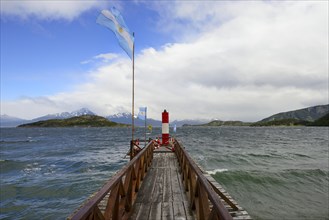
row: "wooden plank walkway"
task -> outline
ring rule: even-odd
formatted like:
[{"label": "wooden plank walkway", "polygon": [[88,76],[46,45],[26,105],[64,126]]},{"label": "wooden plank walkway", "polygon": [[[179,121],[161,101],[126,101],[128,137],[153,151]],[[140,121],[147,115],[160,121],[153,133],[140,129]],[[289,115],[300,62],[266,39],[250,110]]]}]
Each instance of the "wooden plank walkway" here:
[{"label": "wooden plank walkway", "polygon": [[[179,171],[180,168],[176,154],[167,148],[161,146],[160,149],[155,149],[153,153],[153,159],[152,164],[147,173],[138,192],[136,200],[129,218],[131,220],[172,220],[192,220],[197,219],[194,212],[191,210],[189,201],[182,182],[182,177]],[[202,172],[219,196],[221,201],[229,212],[233,219],[234,220],[250,220],[252,219],[247,212],[240,206],[237,203],[213,177],[200,168]],[[103,214],[105,213],[106,206],[109,194],[97,205]],[[235,210],[229,203],[234,204]]]},{"label": "wooden plank walkway", "polygon": [[[154,149],[154,156],[151,168],[148,172],[139,191],[130,219],[145,220],[167,220],[174,219],[181,220],[185,219],[189,220],[196,219],[196,215],[191,211],[187,195],[182,184],[182,178],[179,172],[180,167],[177,158],[175,154],[165,147],[161,147],[160,149]],[[233,210],[227,202],[222,197],[221,200],[230,213],[234,220],[250,220],[252,219],[246,211],[240,206],[237,203],[214,178],[210,175],[203,171],[204,175],[212,185],[226,197],[231,203],[235,204],[238,210]]]},{"label": "wooden plank walkway", "polygon": [[147,174],[139,191],[130,219],[148,220],[175,219],[195,219],[189,207],[189,202],[182,185],[179,170],[179,165],[175,154],[165,148],[160,148],[159,150],[155,150],[152,165]]},{"label": "wooden plank walkway", "polygon": [[164,147],[157,149],[153,149],[153,142],[149,143],[144,149],[125,166],[112,177],[102,188],[91,196],[75,211],[67,218],[73,220],[92,219],[96,220],[113,219],[163,220],[167,219],[188,220],[196,219],[196,215],[201,219],[221,219],[234,220],[251,219],[247,212],[234,201],[230,195],[217,183],[215,179],[200,168],[193,160],[179,143],[174,141],[175,153]]}]

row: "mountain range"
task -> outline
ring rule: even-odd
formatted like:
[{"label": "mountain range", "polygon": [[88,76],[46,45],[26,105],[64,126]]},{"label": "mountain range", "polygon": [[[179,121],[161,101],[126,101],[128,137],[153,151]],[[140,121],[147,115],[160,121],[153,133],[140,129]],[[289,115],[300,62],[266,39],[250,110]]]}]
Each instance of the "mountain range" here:
[{"label": "mountain range", "polygon": [[49,114],[44,116],[33,119],[32,121],[42,121],[52,119],[65,119],[73,117],[81,116],[86,115],[97,115],[88,109],[86,108],[82,108],[80,109],[75,111],[68,113],[70,112],[65,112],[53,114]]},{"label": "mountain range", "polygon": [[278,113],[254,123],[243,122],[239,121],[222,121],[218,120],[212,121],[208,123],[200,125],[201,126],[329,126],[329,105],[318,105],[320,106],[315,106],[296,110],[292,111]]},{"label": "mountain range", "polygon": [[6,115],[1,115],[0,118],[0,127],[15,127],[21,124],[32,122],[31,120],[27,120],[11,116],[4,114]]},{"label": "mountain range", "polygon": [[[286,112],[282,112],[263,119],[258,122],[266,122],[279,120],[286,119],[295,119],[297,120],[313,122],[329,113],[329,104],[327,105],[320,105]],[[21,119],[16,117],[5,115],[0,115],[0,127],[15,127],[22,124],[30,123],[52,119],[65,119],[78,116],[89,115],[97,115],[85,107],[76,111],[70,112],[65,112],[54,114],[50,114],[30,120]],[[131,124],[131,113],[121,113],[113,115],[105,117],[109,120],[117,123],[126,124]],[[208,122],[204,120],[175,120],[170,123],[179,127],[185,125],[204,125]],[[231,125],[238,125],[245,122],[235,122],[237,121],[224,122],[226,121],[215,120],[214,123],[208,121],[212,126]],[[151,125],[154,127],[160,127],[162,121],[149,118],[147,120],[147,125]],[[141,127],[145,125],[145,121],[135,117],[135,125]]]},{"label": "mountain range", "polygon": [[[84,108],[71,112],[65,112],[53,114],[49,114],[44,116],[35,118],[31,120],[28,120],[15,117],[6,115],[0,115],[0,127],[15,127],[19,125],[24,124],[32,123],[40,121],[45,121],[51,119],[66,119],[79,116],[90,115],[96,115],[95,113],[86,108]],[[120,113],[104,117],[111,121],[122,124],[131,124],[132,113]],[[186,123],[193,124],[200,124],[205,122],[201,120],[183,120],[179,121],[175,120],[170,124],[176,124],[177,126],[181,126]],[[148,117],[147,121],[147,125],[151,125],[154,127],[161,127],[162,122],[160,120],[156,120]],[[145,125],[145,121],[138,118],[135,118],[134,122],[136,126],[140,126],[141,127]]]},{"label": "mountain range", "polygon": [[329,111],[329,104],[327,105],[320,105],[301,109],[285,112],[278,113],[266,118],[263,119],[259,122],[266,122],[278,120],[287,119],[296,119],[296,120],[312,122],[326,115]]}]

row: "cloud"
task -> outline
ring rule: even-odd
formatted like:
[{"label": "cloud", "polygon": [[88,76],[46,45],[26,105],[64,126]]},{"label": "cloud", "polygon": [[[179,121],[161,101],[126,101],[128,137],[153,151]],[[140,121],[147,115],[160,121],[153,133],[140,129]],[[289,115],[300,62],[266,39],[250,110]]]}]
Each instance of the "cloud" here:
[{"label": "cloud", "polygon": [[107,53],[105,54],[100,54],[95,56],[91,59],[87,60],[81,62],[81,64],[87,64],[99,61],[106,63],[111,61],[119,57],[117,56],[119,55],[111,53]]},{"label": "cloud", "polygon": [[[55,101],[48,97],[22,97],[18,100],[10,101],[3,102],[1,106],[1,114],[8,112],[9,115],[13,116],[17,115],[19,117],[26,119],[30,119],[47,114],[52,113],[57,113],[56,109],[57,111],[58,109],[61,113],[61,108],[57,106],[57,104]],[[43,113],[40,116],[39,113]]]},{"label": "cloud", "polygon": [[[275,113],[320,104],[328,104],[328,6],[328,2],[272,2],[251,1],[243,2],[221,2],[207,3],[179,1],[172,5],[158,2],[152,6],[160,15],[159,26],[167,23],[164,31],[175,34],[178,42],[164,45],[159,49],[146,48],[136,55],[135,70],[135,110],[140,106],[147,106],[149,117],[160,119],[160,113],[165,109],[169,110],[171,119],[202,118],[217,118],[225,120],[233,120],[256,121]],[[88,107],[102,116],[124,111],[131,112],[131,92],[132,78],[131,61],[127,58],[117,57],[103,54],[95,57],[91,60],[109,58],[112,62],[102,63],[90,72],[88,83],[76,86],[72,92],[66,92],[46,97],[56,104],[53,108],[53,112],[58,109],[69,111],[82,107]],[[7,110],[13,110],[12,106],[6,105]],[[39,114],[42,108],[40,104]]]},{"label": "cloud", "polygon": [[1,14],[17,17],[22,19],[26,19],[30,17],[35,17],[39,19],[57,20],[59,19],[72,20],[76,18],[84,12],[94,8],[100,8],[104,7],[108,4],[103,1],[92,0],[84,1],[64,0],[66,1],[56,0],[30,0],[26,1],[18,0],[11,0],[9,1],[1,1]]}]

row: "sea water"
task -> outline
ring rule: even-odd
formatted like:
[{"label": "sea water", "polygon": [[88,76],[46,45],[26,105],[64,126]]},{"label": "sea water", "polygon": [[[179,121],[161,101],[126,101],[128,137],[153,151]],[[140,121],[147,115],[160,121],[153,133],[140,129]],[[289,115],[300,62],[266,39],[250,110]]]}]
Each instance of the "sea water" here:
[{"label": "sea water", "polygon": [[[199,165],[216,179],[242,207],[246,209],[254,219],[329,219],[328,203],[329,195],[328,147],[329,139],[329,127],[320,127],[183,127],[177,129],[177,133],[173,134],[182,144]],[[97,190],[117,171],[128,161],[127,153],[131,136],[131,128],[1,128],[0,150],[0,219],[64,219],[71,213],[86,199]],[[138,128],[135,136],[141,139],[145,138],[143,128]],[[154,128],[152,133],[148,137],[160,136],[161,132],[160,128]]]}]

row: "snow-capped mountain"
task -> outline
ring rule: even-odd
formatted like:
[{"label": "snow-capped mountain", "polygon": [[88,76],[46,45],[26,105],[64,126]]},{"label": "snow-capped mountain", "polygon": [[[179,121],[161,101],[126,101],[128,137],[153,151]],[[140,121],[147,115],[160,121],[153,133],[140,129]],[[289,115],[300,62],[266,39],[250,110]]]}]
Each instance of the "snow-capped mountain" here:
[{"label": "snow-capped mountain", "polygon": [[119,113],[112,115],[108,116],[107,118],[111,119],[122,118],[131,118],[131,113],[126,112],[124,113]]},{"label": "snow-capped mountain", "polygon": [[[131,124],[132,119],[131,118],[131,113],[120,113],[112,115],[111,115],[107,117],[106,118],[114,122],[126,124]],[[208,122],[208,120],[176,120],[171,122],[170,121],[170,126],[171,126],[175,125],[179,127],[185,124],[194,125],[200,124]],[[151,118],[148,118],[147,121],[147,125],[151,125],[154,127],[160,127],[162,126],[162,122],[160,120],[156,120]],[[135,118],[135,125],[138,126],[142,127],[145,125],[145,121],[138,118]]]},{"label": "snow-capped mountain", "polygon": [[94,113],[88,109],[86,108],[81,108],[80,110],[74,111],[70,113],[71,116],[70,117],[80,116],[85,115],[95,115],[95,113]]},{"label": "snow-capped mountain", "polygon": [[74,117],[78,116],[87,115],[94,115],[96,114],[86,108],[81,108],[81,109],[74,111],[70,112],[65,112],[53,114],[49,114],[44,116],[33,119],[32,118],[33,123],[35,121],[47,120],[52,119],[62,119]]},{"label": "snow-capped mountain", "polygon": [[27,120],[11,116],[5,115],[1,115],[0,119],[0,126],[3,127],[15,127],[22,124],[29,123],[46,120],[53,119],[64,119],[78,116],[87,115],[94,115],[96,114],[86,108],[81,108],[81,109],[74,111],[70,112],[66,112],[51,114],[46,115],[41,117],[35,118],[31,120]]},{"label": "snow-capped mountain", "polygon": [[[64,119],[78,116],[87,115],[94,115],[96,114],[86,108],[82,108],[75,111],[69,112],[65,112],[53,114],[49,114],[41,117],[35,118],[31,120],[27,120],[14,117],[6,115],[1,115],[0,127],[13,127],[17,126],[21,124],[29,123],[46,120],[53,119]],[[127,112],[115,114],[106,117],[108,120],[119,123],[131,125],[132,120],[131,118],[132,114]],[[180,121],[175,121],[169,123],[172,127],[175,123],[179,127],[185,124],[202,124],[202,121],[198,120],[184,120]],[[147,118],[147,125],[151,125],[154,127],[161,127],[162,123],[160,120],[156,120],[151,118]],[[134,119],[135,126],[143,127],[145,125],[145,121],[138,118]]]},{"label": "snow-capped mountain", "polygon": [[109,120],[117,123],[127,124],[131,124],[132,120],[131,117],[132,119],[132,114],[130,113],[119,113],[105,117]]},{"label": "snow-capped mountain", "polygon": [[[106,118],[111,121],[124,124],[131,124],[132,122],[132,115],[133,114],[125,112],[127,113],[120,113],[108,116]],[[161,121],[156,120],[149,118],[147,120],[147,125],[151,125],[154,127],[160,127],[161,125]],[[145,121],[138,118],[135,118],[134,122],[135,124],[135,126],[139,126],[142,127],[145,125]]]}]

